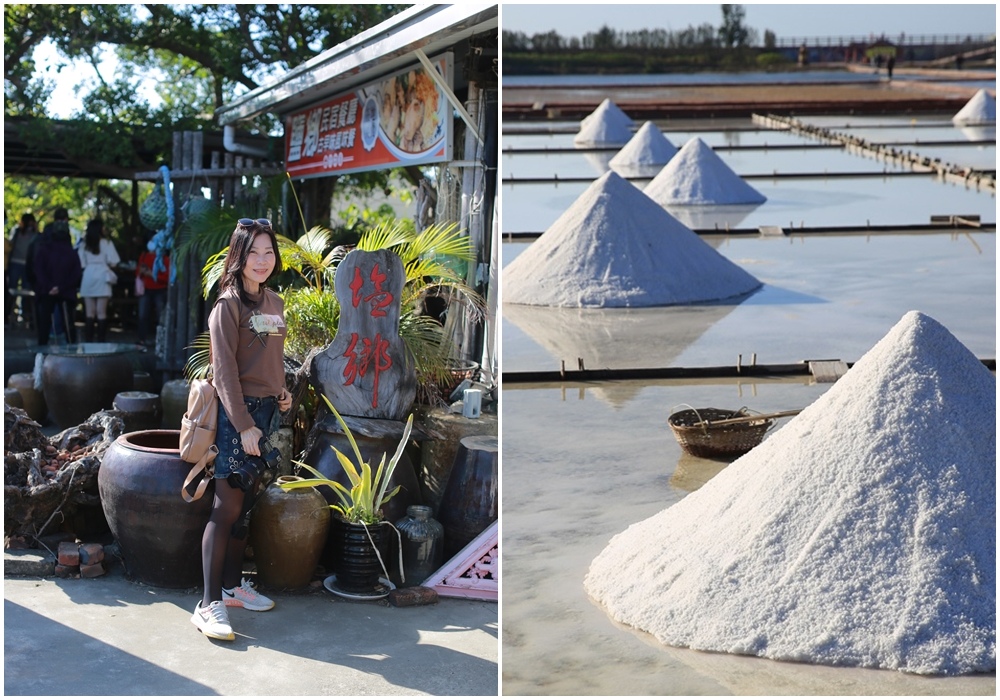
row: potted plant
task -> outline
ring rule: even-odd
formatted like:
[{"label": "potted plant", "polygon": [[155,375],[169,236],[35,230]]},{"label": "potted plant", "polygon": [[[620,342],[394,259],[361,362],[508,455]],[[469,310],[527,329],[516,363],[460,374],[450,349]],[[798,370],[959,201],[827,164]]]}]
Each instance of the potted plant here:
[{"label": "potted plant", "polygon": [[314,477],[277,484],[284,490],[319,487],[330,487],[336,495],[337,502],[329,505],[334,517],[331,523],[330,537],[334,538],[333,547],[339,554],[336,587],[349,594],[372,595],[379,593],[379,580],[382,575],[388,580],[389,575],[379,549],[385,525],[392,525],[382,519],[382,507],[400,491],[399,485],[389,491],[388,485],[398,462],[402,456],[412,428],[413,416],[409,416],[401,439],[393,456],[386,462],[387,453],[383,453],[380,462],[376,468],[364,460],[353,434],[342,417],[324,394],[323,399],[336,418],[353,449],[355,462],[335,447],[331,446],[350,481],[350,489],[336,481],[326,478],[317,470],[302,462],[295,462]]}]

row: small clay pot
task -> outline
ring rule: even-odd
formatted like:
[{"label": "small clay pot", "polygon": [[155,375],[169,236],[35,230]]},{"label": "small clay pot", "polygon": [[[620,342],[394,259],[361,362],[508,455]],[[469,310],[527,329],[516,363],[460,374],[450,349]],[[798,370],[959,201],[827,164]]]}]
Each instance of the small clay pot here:
[{"label": "small clay pot", "polygon": [[34,387],[34,375],[30,373],[17,373],[11,375],[8,381],[8,386],[17,389],[21,396],[24,409],[30,418],[39,423],[43,423],[47,417],[48,409],[43,393]]},{"label": "small clay pot", "polygon": [[9,406],[23,409],[24,407],[23,400],[20,393],[16,388],[10,387],[6,387],[4,390],[5,403]]},{"label": "small clay pot", "polygon": [[146,431],[159,429],[162,418],[162,411],[159,394],[142,391],[119,392],[115,397],[113,405],[115,409],[122,412],[125,425],[124,432]]}]

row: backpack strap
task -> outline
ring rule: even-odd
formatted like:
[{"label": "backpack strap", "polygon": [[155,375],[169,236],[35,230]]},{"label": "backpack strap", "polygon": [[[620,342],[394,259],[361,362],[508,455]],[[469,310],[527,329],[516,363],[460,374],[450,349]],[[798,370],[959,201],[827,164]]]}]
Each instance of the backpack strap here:
[{"label": "backpack strap", "polygon": [[[192,467],[187,476],[181,490],[181,494],[185,501],[190,503],[201,498],[206,490],[208,485],[212,481],[212,476],[208,471],[207,467],[209,462],[213,461],[218,454],[218,449],[216,445],[212,445],[202,458]],[[196,487],[193,496],[189,494],[189,487],[198,477],[201,472],[205,473]]]}]

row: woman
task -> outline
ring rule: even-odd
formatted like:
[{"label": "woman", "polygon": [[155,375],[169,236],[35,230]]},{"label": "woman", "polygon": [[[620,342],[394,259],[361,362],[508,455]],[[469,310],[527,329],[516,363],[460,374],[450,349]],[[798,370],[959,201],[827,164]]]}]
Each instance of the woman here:
[{"label": "woman", "polygon": [[204,635],[221,640],[234,640],[226,605],[262,612],[273,607],[274,602],[255,591],[247,578],[241,578],[247,534],[234,527],[251,504],[257,485],[256,478],[246,492],[229,482],[233,470],[244,467],[248,456],[261,456],[261,438],[267,438],[277,427],[279,412],[289,410],[292,397],[284,385],[284,342],[286,334],[282,299],[264,284],[282,269],[275,234],[268,219],[240,219],[231,237],[220,285],[220,295],[209,316],[209,325],[213,375],[220,402],[216,443],[219,453],[215,462],[215,492],[211,516],[204,532],[202,546],[204,581],[203,597],[192,616],[192,622]]},{"label": "woman", "polygon": [[117,280],[113,268],[120,262],[120,258],[112,242],[104,237],[103,222],[99,219],[93,219],[88,223],[83,246],[78,252],[83,272],[80,293],[84,300],[85,314],[84,342],[92,342],[95,338],[95,325],[97,342],[105,342],[107,333],[107,310],[113,287]]}]

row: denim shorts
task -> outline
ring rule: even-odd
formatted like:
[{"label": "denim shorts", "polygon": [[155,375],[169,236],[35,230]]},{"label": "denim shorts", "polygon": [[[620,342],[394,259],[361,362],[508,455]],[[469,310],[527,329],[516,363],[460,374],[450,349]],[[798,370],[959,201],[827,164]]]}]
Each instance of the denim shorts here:
[{"label": "denim shorts", "polygon": [[[234,468],[242,463],[246,457],[239,432],[233,426],[220,401],[216,441],[219,453],[214,462],[214,476],[218,479],[226,479]],[[266,439],[279,428],[280,413],[277,409],[277,397],[245,397],[244,402],[256,426],[261,429]]]}]

